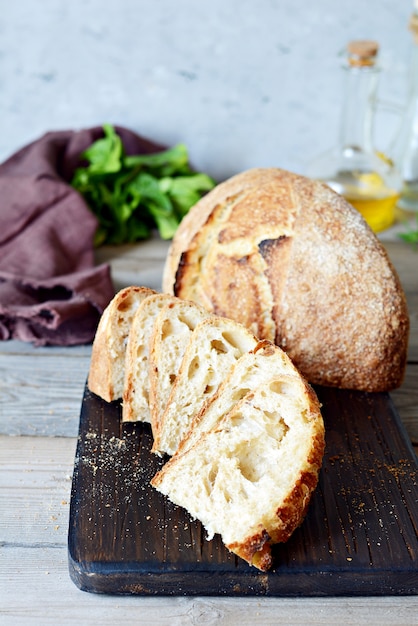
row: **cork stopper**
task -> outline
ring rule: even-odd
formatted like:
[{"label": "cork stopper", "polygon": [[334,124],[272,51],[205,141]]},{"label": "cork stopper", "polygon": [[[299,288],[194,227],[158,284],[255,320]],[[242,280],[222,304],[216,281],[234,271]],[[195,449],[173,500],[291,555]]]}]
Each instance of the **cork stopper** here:
[{"label": "cork stopper", "polygon": [[368,40],[355,40],[349,42],[347,46],[348,56],[348,61],[351,66],[371,66],[375,64],[376,59],[379,49],[379,45],[376,41]]}]

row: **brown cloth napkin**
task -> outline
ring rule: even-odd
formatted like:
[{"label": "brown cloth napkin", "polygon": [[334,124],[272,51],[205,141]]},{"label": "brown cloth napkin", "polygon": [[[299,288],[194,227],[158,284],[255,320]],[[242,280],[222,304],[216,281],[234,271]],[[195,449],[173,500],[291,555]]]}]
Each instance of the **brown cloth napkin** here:
[{"label": "brown cloth napkin", "polygon": [[[94,266],[94,254],[93,239],[97,224],[96,218],[86,205],[84,199],[69,184],[75,169],[80,163],[80,155],[94,141],[103,135],[102,127],[90,129],[48,132],[37,140],[21,149],[0,165],[0,340],[14,338],[40,345],[72,345],[91,342],[101,314],[114,294],[109,265]],[[164,148],[122,127],[115,127],[124,144],[127,154],[153,153]]]}]

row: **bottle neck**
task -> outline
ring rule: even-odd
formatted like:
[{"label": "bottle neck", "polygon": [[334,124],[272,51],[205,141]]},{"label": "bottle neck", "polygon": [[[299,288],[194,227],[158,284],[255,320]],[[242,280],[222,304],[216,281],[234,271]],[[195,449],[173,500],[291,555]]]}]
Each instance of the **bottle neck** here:
[{"label": "bottle neck", "polygon": [[412,56],[410,65],[409,76],[409,101],[418,95],[418,42],[417,38],[414,42],[414,46],[412,50]]},{"label": "bottle neck", "polygon": [[410,68],[410,73],[409,82],[411,90],[415,95],[418,89],[418,0],[414,1],[415,8],[413,13],[411,17],[409,25],[413,40],[412,56]]},{"label": "bottle neck", "polygon": [[377,87],[379,70],[375,66],[367,67],[356,67],[348,66],[344,68],[346,73],[346,83],[345,96],[342,114],[340,142],[344,149],[369,152],[373,151],[373,121]]}]

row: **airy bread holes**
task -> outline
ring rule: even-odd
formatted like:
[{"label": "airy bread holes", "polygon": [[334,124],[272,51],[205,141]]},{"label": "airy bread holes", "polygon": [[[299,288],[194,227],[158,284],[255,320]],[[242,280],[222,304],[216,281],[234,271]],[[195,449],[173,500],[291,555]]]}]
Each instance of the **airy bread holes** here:
[{"label": "airy bread holes", "polygon": [[246,388],[238,388],[236,389],[235,389],[232,395],[232,403],[236,403],[243,399],[247,394],[248,392],[249,394],[250,389]]},{"label": "airy bread holes", "polygon": [[169,337],[172,332],[172,325],[170,321],[171,320],[166,319],[162,325],[161,332],[161,338],[164,339],[168,337]]},{"label": "airy bread holes", "polygon": [[210,342],[211,349],[215,350],[218,353],[225,353],[229,352],[227,347],[222,341],[214,339]]},{"label": "airy bread holes", "polygon": [[208,483],[209,487],[208,492],[209,494],[214,485],[216,480],[217,474],[218,473],[216,468],[212,466],[211,465],[210,470],[208,476]]},{"label": "airy bread holes", "polygon": [[242,335],[230,332],[224,332],[223,331],[222,336],[227,343],[234,348],[238,349],[239,350],[243,350],[243,342]]},{"label": "airy bread holes", "polygon": [[188,378],[191,379],[193,378],[199,367],[200,363],[198,357],[195,357],[191,362],[188,369]]},{"label": "airy bread holes", "polygon": [[178,317],[178,321],[186,326],[192,331],[193,331],[196,325],[196,321],[194,319],[192,320],[188,319],[187,316],[180,314]]},{"label": "airy bread holes", "polygon": [[[252,483],[259,482],[268,469],[269,464],[268,455],[264,449],[262,441],[258,446],[257,444],[257,440],[252,440],[243,443],[235,452],[236,457],[238,461],[238,468],[243,478]],[[256,463],[253,462],[255,458]]]},{"label": "airy bread holes", "polygon": [[125,298],[118,304],[117,309],[118,311],[123,312],[128,311],[131,306],[132,305],[131,300],[128,296],[127,298]]},{"label": "airy bread holes", "polygon": [[275,380],[270,383],[269,387],[269,391],[278,395],[279,396],[287,396],[294,397],[297,392],[300,386],[297,381],[281,380]]},{"label": "airy bread holes", "polygon": [[245,419],[243,415],[238,412],[234,412],[229,418],[228,422],[228,426],[231,426],[232,428],[236,428],[240,429],[242,426]]},{"label": "airy bread holes", "polygon": [[206,386],[203,393],[204,395],[213,394],[213,393],[216,389],[216,386],[210,385],[206,385]]},{"label": "airy bread holes", "polygon": [[137,346],[136,353],[136,357],[139,359],[143,356],[144,352],[144,347],[142,344],[138,344]]}]

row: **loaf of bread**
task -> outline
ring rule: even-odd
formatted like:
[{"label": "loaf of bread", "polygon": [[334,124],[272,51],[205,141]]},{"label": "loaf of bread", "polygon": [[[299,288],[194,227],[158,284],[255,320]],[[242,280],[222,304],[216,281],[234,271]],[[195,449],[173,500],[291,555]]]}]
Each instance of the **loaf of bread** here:
[{"label": "loaf of bread", "polygon": [[[240,324],[226,318],[211,316],[198,324],[193,331],[186,346],[182,346],[181,358],[176,365],[176,375],[171,377],[171,385],[167,378],[166,386],[159,394],[156,388],[156,396],[161,395],[164,399],[165,408],[159,406],[160,420],[152,419],[154,439],[153,453],[173,455],[181,441],[189,429],[192,421],[202,407],[213,395],[224,380],[233,364],[243,355],[256,347],[258,341],[253,334]],[[155,366],[161,374],[161,360],[165,370],[163,352],[160,348],[156,353]]]},{"label": "loaf of bread", "polygon": [[212,313],[240,321],[258,337],[271,340],[286,351],[296,366],[311,383],[369,391],[386,391],[398,387],[402,382],[405,370],[409,325],[405,296],[396,273],[383,247],[357,210],[324,184],[280,169],[252,169],[237,175],[219,185],[200,200],[184,218],[172,242],[164,269],[163,291],[200,303]]},{"label": "loaf of bread", "polygon": [[227,548],[262,571],[268,570],[272,563],[271,549],[273,544],[286,541],[304,519],[312,492],[316,487],[324,449],[324,427],[317,398],[286,356],[279,348],[266,341],[258,345],[252,353],[242,356],[233,367],[230,374],[202,410],[176,453],[153,478],[151,484],[173,502],[187,510],[192,517],[200,520],[206,529],[209,539],[216,533],[220,534]]},{"label": "loaf of bread", "polygon": [[192,302],[180,300],[176,298],[166,305],[157,316],[154,322],[150,336],[149,361],[148,371],[149,379],[149,403],[152,429],[155,443],[158,434],[162,434],[161,423],[162,414],[165,410],[172,388],[178,374],[186,348],[198,324],[210,316],[206,309]]},{"label": "loaf of bread", "polygon": [[92,348],[91,365],[88,377],[88,388],[94,393],[109,402],[122,398],[125,374],[125,358],[127,341],[133,318],[139,306],[147,296],[156,293],[152,290],[145,287],[129,286],[116,294],[103,313],[99,322]]}]

